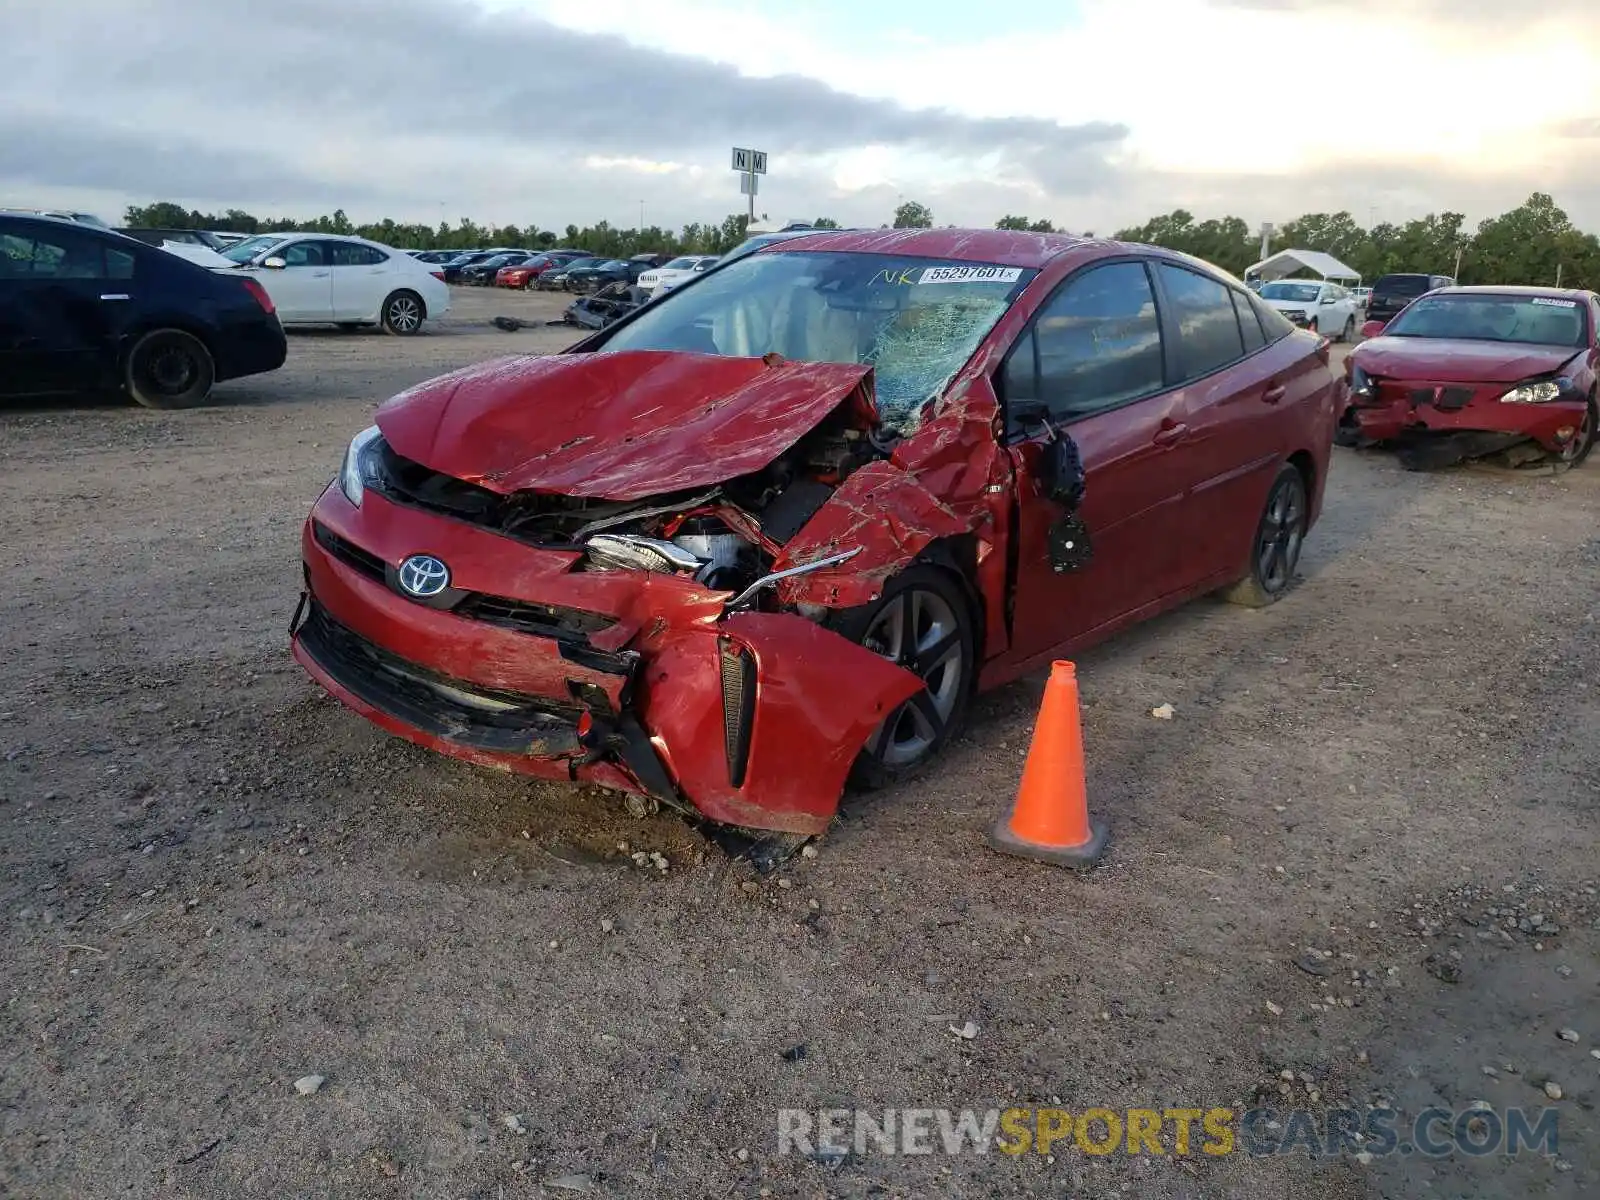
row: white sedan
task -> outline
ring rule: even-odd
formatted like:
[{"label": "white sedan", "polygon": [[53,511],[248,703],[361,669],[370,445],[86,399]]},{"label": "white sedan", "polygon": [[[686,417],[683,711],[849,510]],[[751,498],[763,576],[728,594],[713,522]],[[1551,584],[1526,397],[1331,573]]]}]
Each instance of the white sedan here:
[{"label": "white sedan", "polygon": [[1362,308],[1350,290],[1335,284],[1314,280],[1280,280],[1265,283],[1257,295],[1299,327],[1311,330],[1337,341],[1351,341],[1362,319]]},{"label": "white sedan", "polygon": [[221,252],[234,266],[213,268],[219,272],[244,273],[256,279],[269,294],[283,325],[335,324],[350,329],[377,324],[389,333],[405,336],[417,333],[426,320],[441,317],[449,308],[450,296],[441,267],[419,262],[403,251],[358,237],[291,233],[253,236]]},{"label": "white sedan", "polygon": [[661,267],[640,274],[637,285],[649,299],[655,299],[697,274],[706,270],[718,261],[718,256],[684,256],[672,260]]}]

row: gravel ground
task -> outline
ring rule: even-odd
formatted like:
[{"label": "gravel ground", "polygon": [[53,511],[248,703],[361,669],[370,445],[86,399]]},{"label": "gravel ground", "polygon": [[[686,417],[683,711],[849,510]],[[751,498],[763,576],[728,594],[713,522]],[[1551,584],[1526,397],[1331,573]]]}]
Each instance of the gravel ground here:
[{"label": "gravel ground", "polygon": [[[115,403],[0,408],[0,568],[0,1194],[23,1197],[310,1197],[695,1196],[1577,1197],[1599,1189],[1600,965],[1595,849],[1600,463],[1560,476],[1465,469],[1417,476],[1379,455],[1337,451],[1324,519],[1308,543],[1297,593],[1264,612],[1199,602],[1083,656],[1080,665],[1092,803],[1114,829],[1106,865],[1084,877],[992,855],[982,838],[1014,793],[1042,683],[1033,679],[982,699],[967,735],[929,779],[858,803],[814,856],[761,880],[668,816],[631,820],[617,797],[471,769],[390,739],[319,694],[286,655],[300,521],[378,400],[429,375],[500,353],[559,348],[571,330],[494,331],[488,315],[554,316],[553,298],[469,293],[423,338],[297,333],[283,371],[222,386],[206,410],[158,414]],[[1071,1109],[1282,1104],[1468,1108],[1548,1105],[1546,1083],[1559,1089],[1559,1157],[1200,1156],[778,1155],[776,1110],[1061,1104]],[[671,868],[639,867],[618,846],[664,854]]]}]

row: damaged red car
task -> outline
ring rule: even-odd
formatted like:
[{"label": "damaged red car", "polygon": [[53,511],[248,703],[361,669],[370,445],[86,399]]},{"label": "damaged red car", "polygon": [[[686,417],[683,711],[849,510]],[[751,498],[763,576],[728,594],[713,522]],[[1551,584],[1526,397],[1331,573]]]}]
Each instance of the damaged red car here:
[{"label": "damaged red car", "polygon": [[1337,441],[1352,446],[1391,445],[1398,449],[1402,464],[1413,469],[1450,465],[1463,459],[1503,453],[1516,462],[1552,459],[1570,466],[1583,462],[1593,448],[1597,426],[1597,371],[1600,367],[1600,297],[1587,291],[1525,287],[1449,287],[1414,300],[1385,326],[1369,323],[1366,340],[1345,360],[1349,402],[1341,417]]},{"label": "damaged red car", "polygon": [[971,697],[1193,597],[1225,587],[1245,603],[1266,604],[1285,592],[1321,502],[1339,391],[1323,339],[1295,329],[1230,276],[1175,252],[1109,242],[1003,231],[887,230],[812,235],[720,266],[558,355],[502,358],[427,381],[389,400],[354,441],[303,529],[304,589],[292,627],[294,656],[331,694],[388,731],[463,760],[546,778],[590,782],[669,804],[723,825],[810,835],[829,824],[850,777],[871,787],[923,766],[960,728]]}]

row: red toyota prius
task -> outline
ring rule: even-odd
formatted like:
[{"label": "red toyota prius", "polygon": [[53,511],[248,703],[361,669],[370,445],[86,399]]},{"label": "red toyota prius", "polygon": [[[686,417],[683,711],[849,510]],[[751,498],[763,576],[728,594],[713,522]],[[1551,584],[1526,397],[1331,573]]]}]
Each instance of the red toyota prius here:
[{"label": "red toyota prius", "polygon": [[1339,395],[1324,339],[1294,328],[1232,278],[1195,259],[1145,246],[1026,233],[945,229],[818,233],[723,264],[559,355],[501,358],[422,383],[383,404],[316,505],[303,531],[304,591],[293,625],[293,654],[331,694],[388,731],[457,758],[541,777],[587,781],[653,798],[729,826],[812,835],[828,825],[848,778],[872,787],[920,768],[954,736],[975,690],[995,687],[1192,597],[1222,589],[1253,605],[1276,600],[1291,584],[1303,539],[1319,514]]},{"label": "red toyota prius", "polygon": [[1413,468],[1448,465],[1462,459],[1507,451],[1532,459],[1551,457],[1570,466],[1583,462],[1595,442],[1600,354],[1600,295],[1546,287],[1443,287],[1414,300],[1385,326],[1369,322],[1366,340],[1345,361],[1350,403],[1341,417],[1337,440],[1350,445],[1395,445],[1405,466]]}]

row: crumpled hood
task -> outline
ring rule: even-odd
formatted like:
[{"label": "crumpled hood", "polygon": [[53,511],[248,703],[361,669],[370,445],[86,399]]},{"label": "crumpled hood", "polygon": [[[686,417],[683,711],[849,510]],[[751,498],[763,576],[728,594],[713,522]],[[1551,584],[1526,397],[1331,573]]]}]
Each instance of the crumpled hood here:
[{"label": "crumpled hood", "polygon": [[377,411],[376,424],[397,453],[439,472],[502,493],[530,490],[621,501],[720,483],[768,465],[854,393],[858,398],[859,424],[875,421],[868,365],[788,362],[663,351],[621,351],[502,358],[429,380],[390,399]]},{"label": "crumpled hood", "polygon": [[1576,347],[1556,347],[1527,343],[1503,343],[1484,341],[1382,336],[1360,345],[1353,353],[1354,363],[1372,376],[1440,382],[1480,383],[1512,383],[1554,372],[1581,352]]}]

